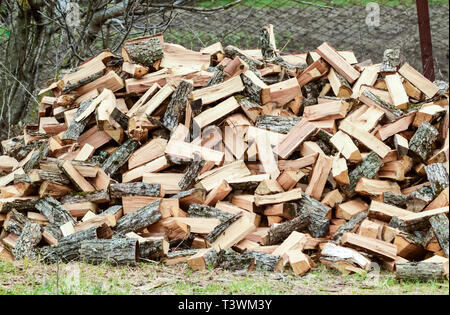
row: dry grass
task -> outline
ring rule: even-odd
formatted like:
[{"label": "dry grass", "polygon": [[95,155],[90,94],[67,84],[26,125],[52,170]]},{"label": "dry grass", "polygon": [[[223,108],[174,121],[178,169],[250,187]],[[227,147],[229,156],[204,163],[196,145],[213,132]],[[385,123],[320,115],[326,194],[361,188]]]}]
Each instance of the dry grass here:
[{"label": "dry grass", "polygon": [[135,267],[113,267],[105,265],[96,266],[80,263],[53,265],[44,265],[26,262],[0,263],[0,294],[86,294],[90,295],[151,294],[179,295],[190,294],[219,294],[223,295],[234,294],[252,295],[285,294],[303,295],[322,294],[422,294],[444,295],[449,294],[449,286],[448,281],[423,283],[417,282],[398,282],[392,274],[383,273],[377,282],[372,279],[373,274],[357,275],[344,275],[321,266],[302,277],[294,276],[289,270],[283,273],[231,272],[215,269],[202,272],[192,272],[186,264],[168,267],[161,263],[142,263]]}]

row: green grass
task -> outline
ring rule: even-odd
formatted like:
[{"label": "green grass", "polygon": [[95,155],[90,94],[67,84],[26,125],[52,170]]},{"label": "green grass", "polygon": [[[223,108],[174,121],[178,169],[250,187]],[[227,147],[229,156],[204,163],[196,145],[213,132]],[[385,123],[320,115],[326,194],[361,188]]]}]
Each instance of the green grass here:
[{"label": "green grass", "polygon": [[425,294],[445,295],[450,293],[448,281],[441,282],[397,281],[392,273],[383,273],[378,281],[373,281],[372,274],[352,275],[343,275],[322,265],[302,277],[296,276],[289,269],[282,273],[238,272],[231,272],[215,269],[198,272],[194,272],[185,264],[167,267],[160,263],[141,263],[135,267],[114,267],[106,265],[94,266],[82,263],[51,265],[44,265],[28,262],[17,262],[13,263],[0,263],[0,295],[46,295],[50,294],[81,295],[165,294],[176,295],[196,294],[201,295],[224,295],[241,294],[245,295],[290,294],[298,295],[311,294]]},{"label": "green grass", "polygon": [[[287,0],[280,0],[276,1],[270,0],[244,0],[241,5],[247,6],[251,6],[255,8],[275,8],[298,7],[304,7],[313,5],[305,2],[313,3],[322,6],[337,6],[366,5],[372,1],[381,5],[392,6],[404,5],[409,6],[417,4],[415,0],[345,0],[331,0],[327,1],[307,0],[303,1]],[[222,6],[234,2],[231,0],[214,0],[212,1],[200,1],[197,5],[207,8]],[[431,5],[437,5],[448,4],[448,0],[432,0],[428,2]]]}]

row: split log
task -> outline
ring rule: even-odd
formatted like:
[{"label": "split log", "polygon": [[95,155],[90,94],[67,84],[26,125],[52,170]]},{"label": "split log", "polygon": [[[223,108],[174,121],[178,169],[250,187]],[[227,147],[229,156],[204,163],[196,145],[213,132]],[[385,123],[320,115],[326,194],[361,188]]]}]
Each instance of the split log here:
[{"label": "split log", "polygon": [[407,262],[403,263],[395,263],[396,271],[396,275],[398,279],[427,281],[434,280],[442,280],[447,279],[445,272],[444,267],[442,263],[421,262]]},{"label": "split log", "polygon": [[387,204],[393,205],[397,207],[405,207],[407,202],[407,196],[403,194],[397,194],[390,191],[386,191],[383,195],[383,202]]},{"label": "split log", "polygon": [[360,179],[364,177],[367,178],[372,178],[376,175],[383,164],[379,156],[375,152],[371,152],[363,161],[360,165],[353,170],[349,175],[350,184],[343,186],[344,191],[349,198],[354,197],[355,193],[356,186]]},{"label": "split log", "polygon": [[434,144],[438,138],[439,133],[433,126],[428,123],[423,122],[417,130],[416,132],[409,142],[409,147],[410,151],[417,155],[422,161],[426,161],[431,156]]},{"label": "split log", "polygon": [[295,231],[299,232],[303,232],[308,229],[309,221],[309,213],[305,212],[300,212],[299,216],[291,220],[271,227],[266,234],[263,239],[263,244],[268,245],[274,245],[282,243],[291,233]]},{"label": "split log", "polygon": [[53,246],[47,246],[42,248],[39,252],[42,258],[45,263],[54,263],[61,262],[68,263],[75,260],[79,260],[80,256],[80,251],[81,245],[83,241],[97,239],[98,236],[101,230],[106,227],[92,227],[92,228],[75,233],[68,236],[59,240],[57,245]]},{"label": "split log", "polygon": [[104,240],[106,239],[98,240],[86,240],[81,243],[80,252],[80,259],[88,263],[96,264],[100,264],[105,262],[114,265],[128,265],[132,266],[136,265],[139,260],[139,245],[138,240],[126,238],[117,238],[119,239]]},{"label": "split log", "polygon": [[94,101],[94,99],[89,99],[82,102],[76,113],[69,124],[67,130],[62,138],[62,140],[67,140],[76,141],[79,137],[87,125],[89,121],[89,117],[87,117],[78,122],[79,117],[84,114],[87,109],[91,107],[91,105]]},{"label": "split log", "polygon": [[240,218],[242,217],[242,213],[238,213],[227,220],[223,222],[214,228],[214,230],[208,234],[205,238],[205,240],[212,244],[228,227]]},{"label": "split log", "polygon": [[302,193],[302,198],[297,202],[299,206],[299,215],[303,217],[305,214],[308,218],[308,228],[309,232],[314,238],[318,238],[323,237],[328,234],[329,230],[331,214],[331,208],[324,205],[315,199],[309,196],[305,193]]},{"label": "split log", "polygon": [[413,213],[403,216],[400,218],[394,216],[391,220],[389,224],[390,227],[396,228],[402,231],[409,232],[420,231],[428,229],[430,226],[429,218],[438,215],[446,213],[450,210],[446,207],[425,211],[417,213]]},{"label": "split log", "polygon": [[149,38],[142,41],[136,41],[136,39],[126,42],[123,47],[123,54],[125,53],[128,58],[126,59],[131,59],[133,62],[141,64],[145,66],[157,69],[159,67],[155,67],[155,63],[160,60],[164,57],[164,52],[162,47],[161,42],[158,38]]},{"label": "split log", "polygon": [[232,219],[234,215],[210,206],[198,204],[191,204],[189,207],[188,212],[189,216],[195,218],[195,217],[200,218],[212,218],[219,219],[221,223],[223,223],[227,221]]},{"label": "split log", "polygon": [[118,184],[112,184],[109,186],[110,198],[120,198],[124,196],[143,196],[158,197],[162,197],[161,186],[158,184],[134,183],[122,183]]},{"label": "split log", "polygon": [[423,210],[434,198],[434,193],[431,187],[429,186],[424,186],[419,189],[409,194],[406,198],[406,206],[407,210],[414,212],[419,212]]},{"label": "split log", "polygon": [[80,203],[87,202],[92,202],[98,204],[105,203],[110,201],[110,196],[107,190],[97,190],[99,191],[89,192],[81,192],[74,194],[70,195],[66,195],[61,199],[61,203],[66,204]]},{"label": "split log", "polygon": [[131,139],[129,139],[121,145],[111,156],[107,158],[101,166],[105,173],[109,175],[115,174],[117,170],[125,164],[128,160],[132,153],[136,150],[139,145],[139,143]]},{"label": "split log", "polygon": [[158,221],[162,218],[160,210],[160,205],[161,201],[159,200],[145,206],[142,208],[134,212],[128,214],[119,219],[115,228],[114,227],[115,232],[124,234],[137,231],[149,226]]},{"label": "split log", "polygon": [[193,90],[193,83],[190,81],[182,81],[172,95],[172,98],[170,102],[163,118],[163,123],[166,128],[172,131],[176,128],[183,117],[186,110],[189,95]]},{"label": "split log", "polygon": [[47,198],[39,200],[36,204],[36,209],[40,211],[47,218],[50,223],[59,225],[60,226],[68,222],[75,224],[75,221],[68,211],[64,208],[62,204],[55,199],[51,197],[47,197]]},{"label": "split log", "polygon": [[187,261],[192,270],[197,271],[206,270],[204,269],[211,268],[217,266],[218,256],[218,255],[215,249],[211,248],[212,249],[202,249],[198,251],[198,253],[190,257]]},{"label": "split log", "polygon": [[16,260],[20,260],[26,258],[33,260],[36,260],[38,256],[35,248],[41,240],[42,237],[41,228],[39,224],[35,222],[32,222],[28,220],[25,224],[23,228],[22,232],[15,246],[12,251],[13,256]]},{"label": "split log", "polygon": [[380,70],[381,73],[386,74],[392,73],[396,73],[401,63],[402,59],[402,57],[400,49],[396,48],[397,49],[387,49],[384,51],[383,60]]},{"label": "split log", "polygon": [[449,257],[449,220],[445,214],[441,214],[434,216],[429,219],[431,226],[438,241],[442,249],[447,257]]},{"label": "split log", "polygon": [[3,229],[8,232],[13,233],[20,236],[22,233],[24,226],[29,220],[22,214],[21,214],[14,209],[8,213],[3,224]]},{"label": "split log", "polygon": [[436,163],[425,166],[425,170],[427,175],[428,180],[431,184],[432,189],[434,194],[434,196],[438,196],[443,190],[449,186],[449,176],[448,172],[443,163]]},{"label": "split log", "polygon": [[179,186],[181,190],[185,190],[189,188],[195,181],[195,180],[205,165],[206,161],[204,160],[198,155],[194,153],[194,158],[184,173],[184,174],[181,180],[179,181],[178,186]]},{"label": "split log", "polygon": [[345,232],[348,232],[355,233],[359,226],[368,216],[368,211],[366,211],[358,214],[354,216],[348,221],[343,225],[339,227],[339,229],[335,232],[333,236],[333,240],[337,242],[341,242],[340,241]]},{"label": "split log", "polygon": [[259,115],[254,125],[258,128],[264,129],[279,133],[286,134],[296,125],[301,121],[301,118],[295,117],[274,116],[266,115]]}]

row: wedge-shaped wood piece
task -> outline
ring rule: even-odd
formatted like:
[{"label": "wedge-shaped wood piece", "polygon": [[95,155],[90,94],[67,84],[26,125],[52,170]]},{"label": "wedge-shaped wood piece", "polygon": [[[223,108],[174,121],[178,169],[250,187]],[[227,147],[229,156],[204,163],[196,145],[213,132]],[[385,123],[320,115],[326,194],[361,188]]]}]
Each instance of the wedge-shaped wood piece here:
[{"label": "wedge-shaped wood piece", "polygon": [[340,158],[334,157],[332,163],[332,175],[336,182],[340,184],[341,185],[349,185],[350,181],[349,180],[348,169],[346,160],[344,158]]},{"label": "wedge-shaped wood piece", "polygon": [[266,173],[271,175],[271,179],[277,179],[280,174],[276,160],[270,144],[270,140],[263,134],[257,136],[255,140],[257,145],[258,153],[258,157],[261,162]]},{"label": "wedge-shaped wood piece", "polygon": [[400,76],[397,74],[394,74],[390,75],[386,75],[385,80],[388,90],[393,101],[393,104],[396,108],[401,109],[407,109],[408,107],[409,102],[409,98],[403,86]]},{"label": "wedge-shaped wood piece", "polygon": [[228,194],[232,191],[232,189],[228,183],[226,182],[228,181],[223,180],[220,185],[219,185],[210,192],[206,197],[204,204],[210,206],[215,206],[217,202],[222,200],[226,198]]},{"label": "wedge-shaped wood piece", "polygon": [[365,85],[369,86],[373,86],[375,83],[379,73],[381,65],[380,64],[376,64],[368,67],[365,67],[361,75],[353,86],[352,94],[351,97],[354,98],[358,98],[361,94],[361,86]]},{"label": "wedge-shaped wood piece", "polygon": [[65,161],[61,166],[61,168],[66,175],[72,182],[78,188],[83,191],[91,192],[96,190],[75,168],[70,161]]},{"label": "wedge-shaped wood piece", "polygon": [[256,195],[255,198],[255,202],[256,206],[264,205],[275,204],[291,201],[301,199],[302,197],[301,193],[303,189],[299,188],[298,189],[294,189],[290,191],[272,195]]},{"label": "wedge-shaped wood piece", "polygon": [[381,196],[384,192],[389,191],[399,194],[401,191],[400,186],[395,182],[388,181],[384,180],[378,180],[365,178],[361,178],[356,186],[355,191],[359,194],[363,195],[376,196]]},{"label": "wedge-shaped wood piece", "polygon": [[324,59],[340,74],[352,85],[359,77],[360,73],[349,64],[332,46],[327,43],[324,43],[318,47],[316,51],[320,56]]},{"label": "wedge-shaped wood piece", "polygon": [[90,158],[91,158],[94,153],[95,149],[93,146],[87,143],[81,148],[81,149],[78,153],[75,158],[75,160],[80,161],[85,161]]},{"label": "wedge-shaped wood piece", "polygon": [[359,150],[348,135],[341,131],[338,131],[330,140],[330,141],[336,148],[345,158],[347,160],[351,162],[358,162],[362,160],[362,158],[361,154]]},{"label": "wedge-shaped wood piece", "polygon": [[302,171],[292,170],[285,170],[277,179],[277,181],[284,191],[292,190],[295,186],[305,175]]},{"label": "wedge-shaped wood piece", "polygon": [[190,228],[191,233],[206,234],[207,234],[211,233],[214,229],[216,227],[221,223],[219,219],[213,218],[183,218],[179,217],[174,219],[178,222],[181,222],[189,226]]},{"label": "wedge-shaped wood piece", "polygon": [[210,248],[211,249],[200,249],[197,254],[194,255],[190,257],[187,261],[189,266],[195,271],[200,271],[208,269],[206,268],[211,268],[215,266],[217,263],[217,253],[214,249]]},{"label": "wedge-shaped wood piece", "polygon": [[251,173],[243,161],[237,161],[221,167],[213,169],[212,170],[202,174],[197,178],[203,188],[209,191],[213,189],[219,185],[224,179],[229,183],[233,180],[242,178],[250,175]]},{"label": "wedge-shaped wood piece", "polygon": [[311,196],[316,199],[320,200],[327,180],[332,168],[333,159],[323,154],[319,154],[317,159],[313,168],[312,175],[308,186],[305,191],[305,193]]},{"label": "wedge-shaped wood piece", "polygon": [[160,184],[162,190],[167,194],[176,194],[182,192],[178,184],[182,178],[184,174],[176,173],[143,173],[143,182],[150,184]]},{"label": "wedge-shaped wood piece", "polygon": [[330,68],[330,66],[321,58],[319,58],[315,61],[304,70],[297,78],[300,87],[304,86],[310,82],[317,80],[326,74]]},{"label": "wedge-shaped wood piece", "polygon": [[439,208],[425,211],[417,213],[410,212],[410,214],[400,218],[393,218],[389,225],[392,227],[402,230],[402,231],[413,232],[417,230],[421,230],[428,229],[430,226],[429,218],[442,214],[448,214],[450,208],[446,207],[442,207],[444,208]]},{"label": "wedge-shaped wood piece", "polygon": [[269,216],[276,216],[290,220],[297,216],[298,206],[294,203],[281,203],[279,204],[271,205],[266,207],[264,211],[264,215]]},{"label": "wedge-shaped wood piece", "polygon": [[167,140],[161,138],[157,138],[150,141],[139,148],[139,149],[132,153],[128,161],[128,169],[130,170],[154,160],[164,155],[165,150],[167,145]]},{"label": "wedge-shaped wood piece", "polygon": [[353,217],[362,212],[366,211],[369,207],[369,205],[367,204],[359,198],[352,200],[342,203],[337,206],[336,217],[342,219],[349,220]]},{"label": "wedge-shaped wood piece", "polygon": [[108,73],[92,82],[85,85],[77,89],[77,94],[81,95],[87,93],[92,90],[97,89],[100,91],[107,89],[112,90],[110,91],[115,92],[125,87],[124,81],[116,72],[111,70]]},{"label": "wedge-shaped wood piece", "polygon": [[209,109],[204,111],[193,119],[195,125],[201,129],[206,126],[227,115],[241,107],[234,97],[231,97],[226,100],[215,106]]},{"label": "wedge-shaped wood piece", "polygon": [[384,158],[388,155],[391,150],[391,148],[366,131],[360,128],[356,125],[348,121],[343,120],[340,125],[339,129],[345,132],[362,143],[363,144],[376,153],[382,158]]},{"label": "wedge-shaped wood piece", "polygon": [[348,102],[342,101],[335,101],[337,102],[332,102],[305,107],[303,117],[310,121],[320,120],[337,119],[341,119],[346,117],[349,106]]},{"label": "wedge-shaped wood piece", "polygon": [[423,123],[421,122],[427,122],[433,124],[440,118],[444,116],[446,113],[446,109],[440,106],[433,103],[427,103],[422,106],[416,114],[414,119],[413,126],[418,127]]},{"label": "wedge-shaped wood piece", "polygon": [[258,186],[255,191],[255,194],[262,195],[267,195],[271,194],[284,192],[284,190],[276,180],[272,179],[270,180],[265,180],[261,182]]},{"label": "wedge-shaped wood piece", "polygon": [[397,134],[403,131],[408,130],[409,127],[414,120],[416,113],[410,113],[392,123],[381,126],[383,127],[378,128],[377,135],[383,141],[384,141],[393,135]]},{"label": "wedge-shaped wood piece", "polygon": [[282,159],[286,159],[306,140],[310,137],[317,131],[317,127],[315,126],[305,119],[303,119],[291,129],[284,140],[275,147],[274,152],[279,155]]},{"label": "wedge-shaped wood piece", "polygon": [[411,66],[406,62],[397,72],[410,82],[420,90],[429,98],[431,98],[437,94],[439,90],[439,88],[429,80],[417,71]]},{"label": "wedge-shaped wood piece", "polygon": [[365,252],[378,257],[384,260],[392,261],[396,259],[397,255],[397,248],[395,245],[379,240],[371,238],[366,237],[352,233],[346,232],[342,237],[341,241],[341,245]]},{"label": "wedge-shaped wood piece", "polygon": [[147,116],[151,115],[164,101],[170,97],[175,90],[170,84],[167,84],[157,92],[152,98],[147,101],[137,113],[138,114],[142,113]]},{"label": "wedge-shaped wood piece", "polygon": [[293,231],[274,251],[272,255],[284,257],[283,258],[285,265],[288,261],[288,257],[286,255],[289,251],[293,250],[297,250],[300,252],[302,251],[307,241],[307,237],[305,234],[295,231]]},{"label": "wedge-shaped wood piece", "polygon": [[195,154],[199,155],[203,160],[209,162],[213,162],[217,165],[221,164],[224,158],[224,154],[223,152],[210,149],[200,146],[195,145],[190,143],[179,141],[169,141],[165,149],[165,154],[168,156],[184,159],[190,160],[194,159]]},{"label": "wedge-shaped wood piece", "polygon": [[269,92],[262,94],[262,105],[269,103],[276,103],[279,107],[286,104],[297,97],[302,95],[301,92],[300,86],[298,83],[297,79],[293,78],[288,80],[280,82],[275,84],[269,85],[269,89],[262,92]]},{"label": "wedge-shaped wood piece", "polygon": [[334,70],[334,68],[331,68],[329,72],[327,77],[329,81],[334,93],[336,97],[340,97],[344,98],[351,97],[352,93],[352,89],[351,87],[345,78]]},{"label": "wedge-shaped wood piece", "polygon": [[412,214],[412,212],[401,208],[390,205],[380,202],[373,200],[372,199],[369,209],[369,217],[372,218],[386,222],[389,222],[394,216],[397,217],[402,218]]},{"label": "wedge-shaped wood piece", "polygon": [[197,90],[192,92],[190,98],[194,101],[201,99],[203,105],[207,105],[230,96],[236,93],[242,92],[244,89],[244,85],[239,75],[223,83],[215,85],[205,88]]}]

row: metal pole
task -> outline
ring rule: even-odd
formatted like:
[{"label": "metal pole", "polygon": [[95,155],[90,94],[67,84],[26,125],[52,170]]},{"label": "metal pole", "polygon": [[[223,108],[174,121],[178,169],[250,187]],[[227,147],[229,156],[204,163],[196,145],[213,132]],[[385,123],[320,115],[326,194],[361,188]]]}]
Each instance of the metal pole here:
[{"label": "metal pole", "polygon": [[422,59],[423,73],[426,78],[433,82],[435,80],[434,65],[433,55],[432,48],[432,43],[430,23],[429,10],[428,0],[416,0],[418,19],[420,42]]}]

